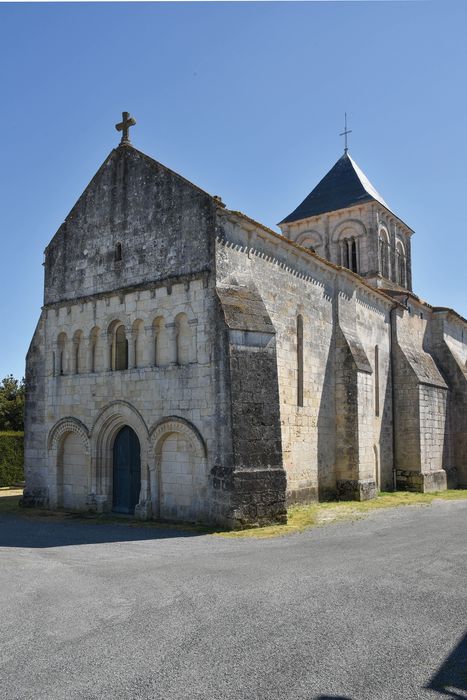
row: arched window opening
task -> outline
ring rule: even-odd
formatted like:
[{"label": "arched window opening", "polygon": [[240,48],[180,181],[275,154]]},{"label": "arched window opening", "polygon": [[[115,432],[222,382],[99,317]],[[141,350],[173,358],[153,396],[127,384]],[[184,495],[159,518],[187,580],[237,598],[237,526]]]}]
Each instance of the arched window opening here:
[{"label": "arched window opening", "polygon": [[117,243],[115,247],[115,261],[118,262],[122,260],[122,247],[121,243]]},{"label": "arched window opening", "polygon": [[75,332],[73,339],[73,370],[76,375],[84,371],[83,352],[83,334],[81,330]]},{"label": "arched window opening", "polygon": [[341,251],[341,262],[342,266],[347,268],[354,272],[358,273],[358,244],[357,240],[353,237],[348,237],[341,239],[340,245]]},{"label": "arched window opening", "polygon": [[379,371],[379,348],[377,344],[374,349],[374,365],[375,369],[374,374],[374,381],[375,383],[374,387],[375,391],[375,414],[377,418],[380,414],[380,404]]},{"label": "arched window opening", "polygon": [[358,272],[357,267],[357,243],[355,239],[351,239],[349,240],[350,246],[350,252],[349,256],[350,260],[350,269],[354,272]]},{"label": "arched window opening", "polygon": [[383,231],[380,236],[379,244],[380,246],[380,271],[382,276],[388,279],[390,278],[390,267],[389,263],[390,255],[390,250],[389,241],[386,234]]},{"label": "arched window opening", "polygon": [[191,331],[186,314],[182,313],[175,318],[176,328],[176,349],[177,353],[176,360],[178,365],[188,364],[192,359],[192,336]]},{"label": "arched window opening", "polygon": [[297,336],[297,405],[301,407],[304,403],[303,376],[303,319],[301,315],[297,315],[297,328],[296,332]]},{"label": "arched window opening", "polygon": [[110,370],[124,370],[128,369],[128,342],[126,335],[125,327],[120,321],[113,321],[109,328],[109,338],[110,344],[109,348],[110,354]]},{"label": "arched window opening", "polygon": [[66,354],[67,350],[67,335],[63,332],[59,334],[57,341],[58,365],[58,374],[62,375],[66,374],[67,370],[67,358]]},{"label": "arched window opening", "polygon": [[396,250],[396,270],[397,278],[396,280],[398,284],[404,287],[406,286],[406,263],[405,254],[402,246],[400,242],[398,242]]},{"label": "arched window opening", "polygon": [[170,364],[169,343],[168,333],[165,322],[165,318],[161,316],[155,319],[153,323],[154,335],[154,364],[158,367],[163,367]]},{"label": "arched window opening", "polygon": [[343,240],[341,246],[342,244],[342,265],[348,269],[349,269],[350,265],[349,256],[349,252],[347,242],[347,240]]},{"label": "arched window opening", "polygon": [[114,370],[124,370],[128,369],[128,341],[126,337],[125,327],[121,325],[117,327],[115,335],[115,363]]},{"label": "arched window opening", "polygon": [[323,255],[323,241],[322,237],[320,233],[316,231],[305,231],[300,234],[296,239],[296,243],[305,248],[319,255]]}]

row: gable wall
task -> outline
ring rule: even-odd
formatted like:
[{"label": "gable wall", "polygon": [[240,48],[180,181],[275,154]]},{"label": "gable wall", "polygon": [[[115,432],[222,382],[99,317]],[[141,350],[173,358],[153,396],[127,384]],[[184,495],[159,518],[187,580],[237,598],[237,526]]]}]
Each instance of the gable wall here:
[{"label": "gable wall", "polygon": [[[213,204],[211,197],[159,164],[129,147],[120,147],[114,150],[83,194],[46,249],[45,266],[45,304],[109,291],[193,272],[210,269],[212,252]],[[119,241],[122,246],[122,262],[115,261],[115,246]]]}]

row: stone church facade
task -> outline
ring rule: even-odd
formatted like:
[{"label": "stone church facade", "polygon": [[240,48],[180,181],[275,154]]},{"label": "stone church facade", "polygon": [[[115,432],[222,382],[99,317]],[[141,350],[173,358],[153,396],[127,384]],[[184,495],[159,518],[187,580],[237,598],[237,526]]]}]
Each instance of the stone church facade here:
[{"label": "stone church facade", "polygon": [[287,504],[332,498],[369,499],[381,489],[439,490],[467,484],[467,322],[451,309],[430,306],[411,291],[411,229],[393,213],[347,152],[292,214],[280,223],[280,234],[236,211],[141,152],[125,139],[107,158],[45,250],[45,302],[27,357],[27,381],[24,506],[135,513],[137,517],[216,523],[231,527],[285,521]]}]

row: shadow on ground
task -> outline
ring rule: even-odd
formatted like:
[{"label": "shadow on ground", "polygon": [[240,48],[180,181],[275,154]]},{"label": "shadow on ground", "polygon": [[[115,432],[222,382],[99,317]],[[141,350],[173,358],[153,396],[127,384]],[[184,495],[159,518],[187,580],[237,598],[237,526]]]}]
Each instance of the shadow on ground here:
[{"label": "shadow on ground", "polygon": [[117,522],[103,520],[99,523],[94,520],[84,521],[65,514],[61,517],[52,516],[49,518],[45,515],[35,517],[21,516],[14,514],[0,514],[0,547],[25,548],[44,548],[117,542],[128,542],[199,536],[206,532],[187,529],[174,525],[165,524],[143,525],[128,521]]},{"label": "shadow on ground", "polygon": [[445,661],[426,687],[443,694],[448,697],[465,700],[467,696],[467,632]]}]

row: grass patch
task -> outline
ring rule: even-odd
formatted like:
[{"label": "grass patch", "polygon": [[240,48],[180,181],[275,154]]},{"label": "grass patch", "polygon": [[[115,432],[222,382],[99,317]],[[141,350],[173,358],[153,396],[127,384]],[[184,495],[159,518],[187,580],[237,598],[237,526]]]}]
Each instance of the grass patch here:
[{"label": "grass patch", "polygon": [[353,520],[361,518],[371,511],[387,508],[414,505],[430,505],[436,500],[458,500],[467,499],[467,488],[431,493],[391,492],[381,492],[376,499],[362,502],[352,501],[317,503],[290,507],[288,511],[288,523],[284,525],[275,525],[262,528],[252,528],[243,530],[213,533],[217,536],[229,538],[255,538],[259,539],[275,537],[302,532],[313,527],[324,525],[328,523]]}]

